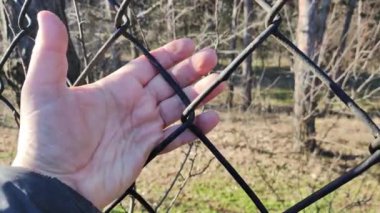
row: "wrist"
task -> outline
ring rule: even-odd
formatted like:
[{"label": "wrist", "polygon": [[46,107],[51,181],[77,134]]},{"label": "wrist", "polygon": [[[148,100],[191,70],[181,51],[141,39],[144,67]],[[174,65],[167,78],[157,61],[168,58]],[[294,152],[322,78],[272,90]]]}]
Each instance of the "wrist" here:
[{"label": "wrist", "polygon": [[80,192],[75,181],[67,176],[66,175],[62,175],[49,172],[39,168],[36,164],[26,159],[22,158],[16,156],[11,165],[11,167],[20,168],[49,178],[54,178],[82,196],[86,199],[90,201],[87,197]]},{"label": "wrist", "polygon": [[[69,187],[58,179],[53,177],[49,177],[35,172],[23,167],[4,167],[0,166],[0,170],[1,180],[0,185],[2,185],[2,193],[0,193],[0,200],[2,200],[2,208],[6,204],[8,210],[14,212],[21,212],[26,210],[36,212],[42,210],[45,212],[53,212],[59,210],[59,212],[78,212],[79,208],[81,212],[100,212],[90,201],[76,191]],[[13,205],[15,201],[18,205]]]},{"label": "wrist", "polygon": [[35,160],[31,160],[24,157],[24,156],[20,157],[16,155],[15,159],[14,160],[11,165],[12,167],[16,167],[28,170],[35,173],[48,177],[57,179],[58,180],[76,192],[89,201],[96,207],[101,210],[105,206],[104,202],[99,202],[98,196],[90,193],[86,193],[86,187],[82,186],[82,187],[77,183],[79,183],[85,178],[81,178],[82,176],[78,174],[64,174],[54,172],[44,169],[43,170],[44,166],[38,164]]}]

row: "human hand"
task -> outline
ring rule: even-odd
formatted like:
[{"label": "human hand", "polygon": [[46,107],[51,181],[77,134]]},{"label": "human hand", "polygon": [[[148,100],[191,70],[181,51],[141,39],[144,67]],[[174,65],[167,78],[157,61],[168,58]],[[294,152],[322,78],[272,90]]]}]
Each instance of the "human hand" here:
[{"label": "human hand", "polygon": [[[65,27],[56,16],[48,12],[42,12],[38,14],[39,30],[21,97],[21,119],[17,154],[12,166],[23,167],[45,175],[56,177],[84,196],[100,209],[104,207],[123,193],[135,180],[140,173],[151,151],[166,137],[179,126],[172,124],[180,118],[184,106],[171,88],[155,70],[145,57],[139,57],[105,78],[88,85],[70,88],[66,87],[67,62],[66,55],[68,39]],[[184,90],[190,99],[193,99],[217,77],[215,73],[195,82],[216,66],[216,54],[212,49],[206,49],[194,54],[194,45],[190,39],[179,39],[151,52],[172,75]],[[216,112],[208,111],[197,116],[195,124],[206,133],[216,126],[219,120]],[[166,148],[165,153],[196,138],[192,133],[185,131]],[[210,100],[222,91],[224,85],[220,85],[206,100]]]}]

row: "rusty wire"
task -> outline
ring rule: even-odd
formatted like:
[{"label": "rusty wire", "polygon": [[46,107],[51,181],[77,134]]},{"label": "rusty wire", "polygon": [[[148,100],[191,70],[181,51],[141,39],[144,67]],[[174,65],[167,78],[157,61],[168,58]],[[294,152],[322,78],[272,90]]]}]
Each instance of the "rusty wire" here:
[{"label": "rusty wire", "polygon": [[[340,86],[333,81],[330,77],[283,34],[278,30],[281,22],[280,12],[288,0],[277,0],[272,6],[264,0],[255,0],[267,13],[265,20],[266,29],[257,36],[220,74],[216,81],[213,83],[192,102],[185,94],[179,85],[154,57],[149,52],[134,36],[127,32],[130,25],[130,21],[126,11],[130,4],[131,0],[125,0],[120,4],[115,0],[113,6],[117,9],[117,13],[114,24],[116,29],[110,37],[103,45],[82,72],[78,79],[74,82],[73,86],[78,85],[89,73],[96,64],[102,60],[106,51],[122,36],[131,42],[142,52],[179,97],[186,108],[183,112],[181,117],[182,125],[175,131],[160,143],[151,153],[145,165],[151,161],[177,137],[187,129],[194,133],[225,168],[242,188],[256,206],[260,212],[269,212],[262,202],[251,188],[228,161],[194,123],[195,114],[195,110],[199,105],[218,85],[227,80],[248,55],[252,54],[259,46],[271,36],[297,58],[303,61],[308,68],[352,111],[354,115],[360,119],[372,132],[375,138],[374,142],[370,143],[370,155],[365,159],[360,164],[314,193],[290,207],[284,212],[297,212],[302,210],[366,171],[380,161],[380,140],[378,137],[380,133],[380,129],[373,121],[366,112],[359,107],[343,90]],[[5,63],[9,58],[11,53],[21,38],[26,35],[32,22],[27,13],[27,8],[32,0],[25,0],[20,13],[18,21],[20,31],[15,37],[6,51],[0,61],[0,73]],[[135,184],[126,189],[125,193],[112,203],[104,212],[109,212],[127,196],[131,196],[141,203],[144,208],[149,212],[154,212],[154,208],[135,190]],[[0,77],[0,100],[4,102],[13,112],[18,123],[19,116],[15,108],[7,99],[2,96],[4,89],[4,83]]]}]

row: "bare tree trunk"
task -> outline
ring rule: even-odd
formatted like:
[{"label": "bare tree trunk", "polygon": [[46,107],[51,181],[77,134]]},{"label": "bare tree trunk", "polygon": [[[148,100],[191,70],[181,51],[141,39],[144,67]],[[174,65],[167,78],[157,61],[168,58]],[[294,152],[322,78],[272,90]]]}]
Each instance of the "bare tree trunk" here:
[{"label": "bare tree trunk", "polygon": [[350,28],[353,15],[357,2],[357,0],[349,0],[346,14],[342,31],[339,42],[338,49],[338,50],[334,56],[333,60],[333,64],[334,66],[332,70],[332,75],[333,79],[338,79],[339,77],[343,72],[341,68],[340,63],[342,55],[346,48],[347,36],[348,32]]},{"label": "bare tree trunk", "polygon": [[337,79],[343,72],[343,71],[339,65],[340,64],[339,59],[342,55],[346,48],[347,39],[347,35],[350,28],[353,15],[357,2],[357,0],[349,0],[347,11],[344,23],[342,32],[340,38],[339,44],[338,51],[334,59],[334,63],[336,63],[338,62],[336,70],[333,74],[334,79]]},{"label": "bare tree trunk", "polygon": [[326,30],[327,17],[328,17],[330,10],[331,0],[322,0],[321,3],[321,8],[319,12],[318,19],[318,28],[316,42],[317,42],[316,47],[317,45],[317,49],[321,46]]},{"label": "bare tree trunk", "polygon": [[[235,51],[236,47],[237,37],[236,33],[237,19],[237,14],[238,4],[240,0],[234,0],[233,3],[232,13],[230,26],[230,30],[232,34],[232,37],[230,41],[230,49],[231,51]],[[230,77],[228,84],[228,93],[226,101],[227,106],[230,108],[234,107],[233,106],[234,98],[234,87],[233,76]],[[236,56],[236,54],[231,54],[230,59],[232,62]]]},{"label": "bare tree trunk", "polygon": [[[242,110],[247,110],[250,106],[252,102],[252,95],[251,93],[253,81],[252,59],[252,55],[249,55],[246,59],[243,64],[244,88],[243,97],[244,100],[242,106]],[[253,29],[249,28],[251,23],[253,23],[253,1],[249,0],[244,0],[244,28],[245,26],[244,32],[243,45],[248,46],[250,42],[251,44],[252,38],[252,30]]]},{"label": "bare tree trunk", "polygon": [[1,0],[0,2],[0,42],[0,50],[2,53],[5,49],[7,45],[6,42],[7,41],[6,39],[7,23],[6,16],[4,12],[6,12],[2,9],[3,7]]},{"label": "bare tree trunk", "polygon": [[113,5],[111,5],[111,4],[108,0],[104,0],[106,9],[106,17],[111,20],[112,20],[113,17],[115,13],[115,11],[113,7]]},{"label": "bare tree trunk", "polygon": [[[138,19],[137,21],[136,18],[138,18],[133,16],[133,12],[131,8],[128,8],[127,12],[129,17],[134,17],[130,19],[130,21],[131,23],[129,28],[128,29],[130,34],[133,35],[137,35],[137,30],[136,28]],[[129,42],[130,48],[131,60],[137,58],[139,54],[137,47],[131,42]],[[117,65],[118,67],[121,65]]]},{"label": "bare tree trunk", "polygon": [[[15,91],[17,98],[19,102],[21,88],[25,78],[24,73],[24,69],[27,70],[34,44],[34,40],[38,29],[36,16],[38,12],[42,10],[49,10],[56,14],[64,23],[67,27],[67,20],[65,14],[65,1],[55,0],[43,1],[45,0],[32,0],[27,12],[32,20],[32,27],[27,36],[21,39],[17,47],[17,53],[21,56],[22,64],[20,64],[16,59],[10,69],[6,70],[6,72],[10,85],[13,85],[12,89]],[[4,37],[13,40],[14,35],[12,29],[16,34],[19,31],[17,23],[19,13],[22,5],[11,0],[4,0],[1,8],[5,10],[7,25],[12,27],[11,30],[8,26]],[[69,62],[68,77],[72,82],[79,76],[80,70],[80,62],[73,45],[71,41],[69,43],[67,55]],[[2,20],[6,20],[3,16]]]},{"label": "bare tree trunk", "polygon": [[340,37],[339,54],[340,56],[346,48],[347,34],[350,28],[353,15],[355,8],[356,8],[357,0],[349,0],[348,8],[347,11],[343,28],[342,33]]},{"label": "bare tree trunk", "polygon": [[319,64],[323,63],[324,56],[326,52],[327,47],[325,46],[324,45],[324,39],[326,30],[327,20],[328,17],[330,12],[331,0],[322,0],[319,12],[317,27],[318,25],[317,31],[317,35],[315,47],[318,51],[316,55],[315,55],[313,59]]},{"label": "bare tree trunk", "polygon": [[[315,23],[317,27],[316,32],[316,36],[315,40],[314,45],[316,52],[312,57],[312,58],[317,64],[321,66],[323,62],[322,58],[323,58],[327,48],[324,44],[325,40],[324,41],[325,36],[327,21],[328,16],[330,11],[331,0],[323,0],[319,2],[321,3],[320,8],[316,13],[317,18],[317,22]],[[317,95],[321,92],[317,89],[321,83],[319,79],[314,75],[312,76],[311,86],[309,94],[310,98],[310,112],[314,112],[318,104],[317,105],[318,100]],[[309,139],[308,144],[311,145],[311,150],[315,144],[315,140]],[[314,131],[313,136],[315,133],[315,126]],[[325,105],[328,106],[328,104]],[[314,115],[311,116],[314,117]]]},{"label": "bare tree trunk", "polygon": [[[340,38],[337,52],[335,54],[333,57],[332,61],[333,67],[331,70],[331,75],[333,79],[334,80],[339,84],[341,84],[344,79],[343,79],[339,81],[337,79],[341,78],[340,77],[344,72],[344,71],[341,66],[342,55],[344,52],[346,48],[347,37],[351,24],[353,15],[357,2],[357,0],[349,0],[348,6],[341,35],[340,34]],[[331,101],[335,95],[332,91],[329,91],[327,98],[328,100],[324,110],[325,113],[329,111],[330,110],[332,105],[329,103],[333,102]]]},{"label": "bare tree trunk", "polygon": [[176,38],[175,25],[175,13],[174,4],[173,0],[168,0],[167,5],[167,11],[166,18],[167,24],[168,36],[169,40],[174,39]]},{"label": "bare tree trunk", "polygon": [[[316,133],[315,126],[315,117],[313,114],[314,105],[315,101],[313,100],[314,96],[311,90],[312,78],[311,72],[306,68],[302,61],[298,60],[295,60],[294,69],[295,78],[294,105],[294,112],[295,116],[294,120],[296,149],[300,149],[306,145],[314,143],[313,137]],[[311,0],[299,0],[299,10],[297,32],[297,45],[304,53],[310,57],[313,57],[315,53],[315,46],[317,32],[315,32],[316,28],[316,19],[317,6],[315,1]]]}]

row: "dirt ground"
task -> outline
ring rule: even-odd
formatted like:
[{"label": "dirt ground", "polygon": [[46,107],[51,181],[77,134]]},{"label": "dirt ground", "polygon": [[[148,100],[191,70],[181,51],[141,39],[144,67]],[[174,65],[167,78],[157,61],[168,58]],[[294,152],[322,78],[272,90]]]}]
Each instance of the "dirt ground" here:
[{"label": "dirt ground", "polygon": [[[368,156],[368,145],[372,138],[370,132],[356,119],[332,117],[317,120],[317,139],[319,147],[326,152],[302,153],[295,150],[292,138],[292,116],[281,114],[274,114],[257,116],[252,113],[228,112],[220,112],[221,122],[217,128],[208,135],[215,145],[247,181],[271,212],[280,212],[304,197],[335,178]],[[181,212],[256,212],[255,208],[244,193],[224,169],[202,144],[196,142],[192,146],[181,174],[177,172],[190,147],[187,145],[166,155],[158,157],[145,169],[137,182],[138,191],[154,206],[159,204],[162,211]],[[380,167],[375,166],[371,170],[316,204],[308,208],[305,212],[376,212],[380,206],[378,201],[380,197],[379,184],[379,177]],[[0,115],[0,132],[2,136],[0,140],[0,159],[3,164],[9,164],[15,153],[17,137],[17,129],[6,109]],[[171,191],[161,204],[160,201],[176,175],[178,178]]]}]

